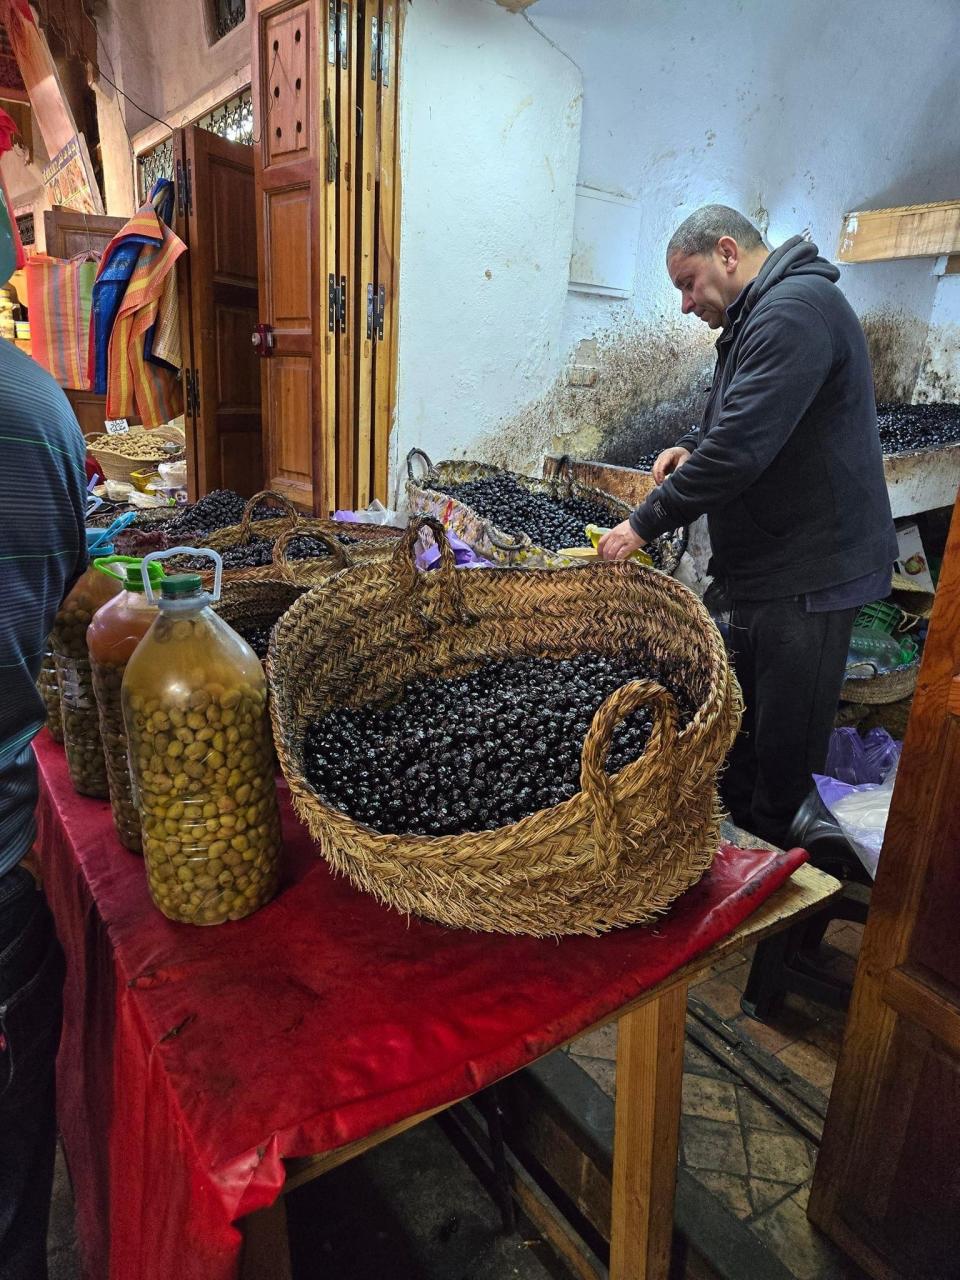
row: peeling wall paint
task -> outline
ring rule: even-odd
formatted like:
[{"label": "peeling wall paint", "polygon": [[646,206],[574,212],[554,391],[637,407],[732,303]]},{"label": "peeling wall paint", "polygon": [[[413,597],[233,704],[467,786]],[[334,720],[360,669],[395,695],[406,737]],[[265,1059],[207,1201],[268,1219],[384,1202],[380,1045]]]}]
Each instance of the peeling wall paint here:
[{"label": "peeling wall paint", "polygon": [[960,275],[945,275],[939,282],[922,358],[915,398],[918,402],[960,402]]}]

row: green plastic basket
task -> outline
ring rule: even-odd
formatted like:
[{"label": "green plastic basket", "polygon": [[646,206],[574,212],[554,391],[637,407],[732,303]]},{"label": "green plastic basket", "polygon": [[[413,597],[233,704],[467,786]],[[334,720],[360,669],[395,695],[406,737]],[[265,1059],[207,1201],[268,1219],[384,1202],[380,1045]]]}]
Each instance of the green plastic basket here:
[{"label": "green plastic basket", "polygon": [[856,617],[854,625],[859,628],[876,630],[890,635],[899,628],[904,618],[904,612],[899,606],[882,601],[876,601],[863,606]]}]

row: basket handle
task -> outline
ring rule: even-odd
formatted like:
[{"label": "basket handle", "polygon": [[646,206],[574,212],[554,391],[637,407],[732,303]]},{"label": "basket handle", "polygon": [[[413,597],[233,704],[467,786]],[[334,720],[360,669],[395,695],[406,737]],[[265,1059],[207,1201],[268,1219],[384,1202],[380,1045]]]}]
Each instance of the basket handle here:
[{"label": "basket handle", "polygon": [[492,545],[501,550],[512,553],[528,549],[532,544],[529,537],[520,539],[510,542],[506,542],[495,536],[493,530],[493,526],[488,520],[484,525],[484,534]]},{"label": "basket handle", "polygon": [[331,553],[331,557],[338,569],[351,567],[354,563],[346,548],[333,533],[322,529],[306,529],[295,524],[281,532],[274,543],[272,557],[273,565],[279,569],[281,575],[284,579],[293,583],[295,578],[295,573],[285,554],[289,542],[298,537],[311,536],[327,546]]},{"label": "basket handle", "polygon": [[262,500],[271,499],[281,507],[284,516],[288,518],[294,525],[299,519],[299,514],[288,498],[284,495],[272,490],[266,490],[254,494],[245,505],[240,524],[239,541],[241,545],[249,542],[252,535],[251,527],[255,509]]},{"label": "basket handle", "polygon": [[411,481],[414,479],[412,463],[415,458],[421,459],[425,467],[424,476],[434,467],[428,455],[422,449],[416,448],[412,448],[408,453],[406,459],[406,465],[408,477]]},{"label": "basket handle", "polygon": [[649,782],[654,773],[664,779],[675,779],[673,765],[678,739],[678,713],[674,698],[663,686],[653,680],[635,680],[621,686],[604,701],[595,713],[582,748],[580,785],[593,810],[592,830],[597,871],[608,874],[614,872],[623,844],[632,839],[620,831],[615,808],[615,782],[604,770],[615,727],[630,714],[645,704],[652,704],[655,714],[654,727],[640,760],[645,774],[641,785]]},{"label": "basket handle", "polygon": [[[419,514],[411,517],[404,535],[398,542],[392,558],[398,589],[405,597],[411,597],[421,588],[421,579],[436,578],[442,585],[443,593],[451,603],[455,617],[466,622],[473,621],[473,616],[464,603],[460,574],[456,571],[455,554],[447,538],[445,526],[438,520],[431,516]],[[421,574],[416,567],[416,545],[419,534],[425,528],[429,528],[440,551],[440,564],[433,572]],[[433,625],[422,612],[418,611],[428,627]]]}]

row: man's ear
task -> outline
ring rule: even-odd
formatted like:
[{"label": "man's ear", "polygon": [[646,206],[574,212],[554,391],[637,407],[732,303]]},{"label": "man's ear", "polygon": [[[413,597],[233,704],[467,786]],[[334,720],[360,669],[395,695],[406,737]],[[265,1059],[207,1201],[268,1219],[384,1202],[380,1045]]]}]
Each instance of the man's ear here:
[{"label": "man's ear", "polygon": [[740,251],[738,243],[732,236],[722,236],[717,243],[716,250],[725,272],[731,274],[735,271],[740,261]]}]

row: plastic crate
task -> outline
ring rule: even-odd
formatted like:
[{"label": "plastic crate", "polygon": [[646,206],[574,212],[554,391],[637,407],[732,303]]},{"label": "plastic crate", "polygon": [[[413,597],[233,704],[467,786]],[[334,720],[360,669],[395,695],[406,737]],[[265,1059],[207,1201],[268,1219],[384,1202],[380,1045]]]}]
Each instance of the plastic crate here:
[{"label": "plastic crate", "polygon": [[857,615],[854,623],[856,627],[875,630],[890,634],[899,628],[904,619],[904,612],[899,606],[883,601],[876,601],[863,606]]}]

